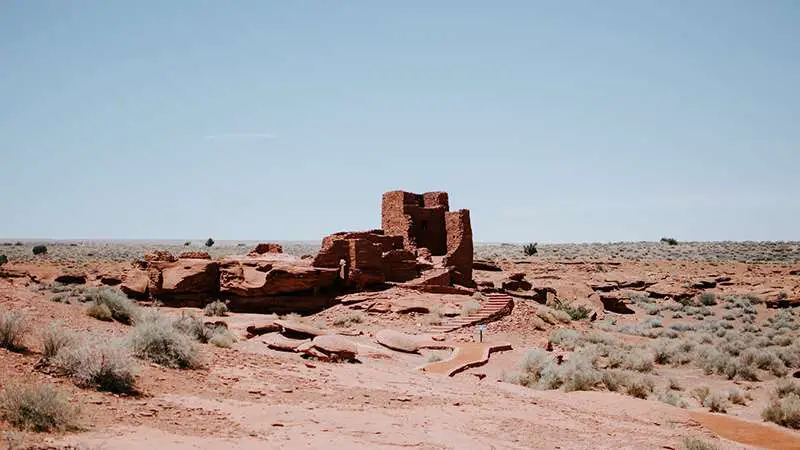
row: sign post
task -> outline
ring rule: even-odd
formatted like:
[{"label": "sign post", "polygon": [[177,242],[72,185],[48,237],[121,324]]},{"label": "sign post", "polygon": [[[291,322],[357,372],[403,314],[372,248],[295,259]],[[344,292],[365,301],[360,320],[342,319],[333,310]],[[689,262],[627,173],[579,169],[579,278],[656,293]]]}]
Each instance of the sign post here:
[{"label": "sign post", "polygon": [[483,333],[485,329],[485,325],[482,324],[478,326],[479,336],[479,342],[483,343]]}]

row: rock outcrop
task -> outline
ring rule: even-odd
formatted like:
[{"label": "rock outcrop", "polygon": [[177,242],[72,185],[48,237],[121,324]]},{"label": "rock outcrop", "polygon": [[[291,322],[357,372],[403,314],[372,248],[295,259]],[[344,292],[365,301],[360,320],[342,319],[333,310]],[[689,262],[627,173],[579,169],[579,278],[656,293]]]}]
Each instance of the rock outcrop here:
[{"label": "rock outcrop", "polygon": [[256,256],[265,254],[270,253],[283,253],[283,249],[281,245],[276,243],[260,243],[248,254],[251,256]]},{"label": "rock outcrop", "polygon": [[334,269],[313,267],[302,261],[291,262],[273,261],[256,258],[247,258],[238,257],[223,260],[220,264],[219,289],[221,294],[225,295],[243,297],[254,297],[275,295],[308,291],[315,291],[333,286],[337,279],[339,273]]}]

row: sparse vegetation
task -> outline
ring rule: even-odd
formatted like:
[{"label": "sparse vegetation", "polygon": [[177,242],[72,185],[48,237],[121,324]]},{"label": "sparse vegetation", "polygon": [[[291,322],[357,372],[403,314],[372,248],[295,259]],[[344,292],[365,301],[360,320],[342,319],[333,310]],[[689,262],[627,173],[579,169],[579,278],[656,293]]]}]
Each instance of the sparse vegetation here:
[{"label": "sparse vegetation", "polygon": [[683,450],[717,450],[720,448],[718,446],[696,437],[686,437],[683,441],[682,445]]},{"label": "sparse vegetation", "polygon": [[205,242],[205,246],[208,247],[212,247],[215,243],[215,242],[212,238],[208,238]]},{"label": "sparse vegetation", "polygon": [[200,366],[198,347],[186,335],[177,330],[169,320],[160,316],[153,314],[137,323],[130,335],[130,344],[133,354],[138,357],[166,367],[175,368],[196,368]]},{"label": "sparse vegetation", "polygon": [[713,306],[717,304],[717,302],[716,295],[712,293],[702,293],[698,298],[698,300],[701,305],[708,306]]},{"label": "sparse vegetation", "polygon": [[0,395],[0,416],[17,429],[39,432],[63,431],[77,428],[79,412],[66,395],[49,384],[26,383],[6,385]]},{"label": "sparse vegetation", "polygon": [[538,252],[538,243],[528,243],[523,246],[523,253],[527,256],[532,256],[537,254]]},{"label": "sparse vegetation", "polygon": [[[138,306],[130,299],[118,289],[105,287],[91,290],[86,292],[85,300],[99,306],[93,311],[101,315],[105,312],[100,305],[104,305],[110,313],[112,319],[124,324],[130,324],[134,323],[140,312]],[[93,305],[88,306],[91,309]]]},{"label": "sparse vegetation", "polygon": [[562,311],[567,314],[570,320],[577,321],[587,319],[591,313],[590,309],[583,305],[574,306],[570,304],[560,301],[556,301],[553,306],[555,311]]},{"label": "sparse vegetation", "polygon": [[203,311],[205,316],[223,316],[227,315],[228,309],[227,304],[219,300],[215,300],[205,306]]},{"label": "sparse vegetation", "polygon": [[364,318],[363,313],[352,312],[339,317],[333,320],[333,325],[337,327],[349,327],[354,324],[358,324],[363,322]]},{"label": "sparse vegetation", "polygon": [[726,413],[729,406],[729,401],[727,393],[715,391],[708,394],[704,399],[702,403],[704,407],[708,407],[711,412]]},{"label": "sparse vegetation", "polygon": [[89,388],[116,393],[135,393],[135,368],[128,348],[123,341],[105,342],[94,339],[83,339],[60,349],[52,360],[51,364],[60,371],[62,375],[70,377],[78,387]]},{"label": "sparse vegetation", "polygon": [[42,338],[43,344],[43,358],[46,360],[50,360],[56,356],[61,350],[75,344],[76,339],[73,333],[62,328],[55,324],[51,324],[43,334]]},{"label": "sparse vegetation", "polygon": [[8,259],[6,255],[2,254],[0,254],[0,266],[4,265],[4,264],[8,263]]},{"label": "sparse vegetation", "polygon": [[678,241],[675,239],[674,238],[662,237],[660,241],[662,243],[669,244],[667,245],[673,246],[678,245]]},{"label": "sparse vegetation", "polygon": [[102,321],[113,321],[113,316],[111,311],[107,305],[103,303],[91,303],[86,309],[86,314],[92,317]]},{"label": "sparse vegetation", "polygon": [[23,349],[22,339],[28,330],[28,325],[26,320],[20,312],[16,311],[6,311],[0,307],[0,348],[5,348],[14,351],[19,351]]},{"label": "sparse vegetation", "polygon": [[33,255],[43,255],[47,254],[47,247],[44,245],[37,245],[32,248]]}]

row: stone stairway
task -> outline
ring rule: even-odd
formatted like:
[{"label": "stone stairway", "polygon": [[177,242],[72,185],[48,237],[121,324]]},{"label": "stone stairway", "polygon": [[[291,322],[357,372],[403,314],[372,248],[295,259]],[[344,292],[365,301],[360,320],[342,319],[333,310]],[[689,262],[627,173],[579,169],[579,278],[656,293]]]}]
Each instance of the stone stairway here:
[{"label": "stone stairway", "polygon": [[487,294],[488,300],[482,303],[480,309],[475,313],[465,316],[454,317],[445,321],[440,325],[433,326],[428,331],[435,334],[451,332],[461,328],[491,322],[511,313],[514,304],[512,296],[501,294]]}]

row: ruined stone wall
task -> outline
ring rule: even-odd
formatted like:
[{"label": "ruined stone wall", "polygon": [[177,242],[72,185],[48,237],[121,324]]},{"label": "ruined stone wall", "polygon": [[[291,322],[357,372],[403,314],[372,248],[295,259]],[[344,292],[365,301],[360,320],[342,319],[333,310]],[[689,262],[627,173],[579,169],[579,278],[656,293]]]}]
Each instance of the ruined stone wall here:
[{"label": "ruined stone wall", "polygon": [[472,286],[472,269],[474,252],[470,217],[469,210],[463,209],[458,211],[450,212],[445,213],[446,228],[447,234],[447,254],[444,259],[444,266],[454,268],[452,279],[454,283],[466,286]]},{"label": "ruined stone wall", "polygon": [[421,195],[402,191],[392,191],[384,193],[382,201],[382,228],[387,235],[403,236],[405,249],[413,251],[417,248],[428,248],[433,255],[443,255],[447,252],[446,241],[446,232],[444,214],[449,208],[448,194],[444,192],[429,192]]}]

